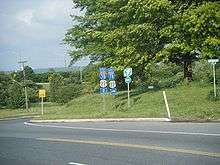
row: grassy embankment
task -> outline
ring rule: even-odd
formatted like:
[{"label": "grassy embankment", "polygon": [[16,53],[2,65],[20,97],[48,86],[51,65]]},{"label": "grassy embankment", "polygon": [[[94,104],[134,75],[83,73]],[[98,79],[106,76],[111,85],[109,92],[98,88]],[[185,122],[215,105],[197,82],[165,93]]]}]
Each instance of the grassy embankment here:
[{"label": "grassy embankment", "polygon": [[[45,114],[35,119],[61,119],[84,118],[123,118],[146,117],[167,117],[165,106],[163,98],[162,91],[152,91],[144,93],[131,92],[131,108],[127,108],[127,92],[120,92],[114,99],[112,96],[108,95],[105,96],[106,108],[104,111],[103,106],[103,99],[102,95],[98,94],[88,95],[77,98],[66,104],[61,106],[53,105],[49,104],[45,106]],[[220,119],[220,101],[215,101],[215,102],[207,100],[207,96],[209,92],[212,88],[212,86],[200,86],[195,84],[190,86],[181,86],[174,88],[165,90],[167,95],[171,113],[171,117],[176,119],[199,120],[213,120]],[[40,104],[38,106],[31,108],[30,112],[28,112],[17,110],[12,110],[10,111],[20,115],[34,113],[40,115]],[[7,116],[8,110],[0,110],[0,118]]]}]

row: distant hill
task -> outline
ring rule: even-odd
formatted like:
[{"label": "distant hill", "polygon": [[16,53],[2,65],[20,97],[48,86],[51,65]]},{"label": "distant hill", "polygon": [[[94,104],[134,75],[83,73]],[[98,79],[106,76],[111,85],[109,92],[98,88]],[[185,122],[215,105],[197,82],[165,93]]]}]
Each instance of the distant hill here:
[{"label": "distant hill", "polygon": [[[35,73],[43,73],[47,72],[51,70],[54,70],[56,72],[64,72],[75,71],[80,70],[81,67],[79,66],[75,66],[71,67],[61,67],[49,68],[45,68],[33,69]],[[83,66],[82,68],[84,68]]]}]

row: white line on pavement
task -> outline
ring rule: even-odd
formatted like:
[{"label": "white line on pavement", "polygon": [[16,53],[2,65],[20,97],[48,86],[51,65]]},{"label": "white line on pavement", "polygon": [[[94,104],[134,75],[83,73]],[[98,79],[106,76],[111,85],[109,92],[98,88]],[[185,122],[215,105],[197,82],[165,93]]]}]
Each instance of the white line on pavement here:
[{"label": "white line on pavement", "polygon": [[216,136],[220,137],[220,134],[214,133],[216,134],[210,133],[212,134],[208,133],[204,133],[198,132],[199,133],[187,132],[182,132],[166,131],[155,131],[139,130],[134,130],[118,129],[101,128],[84,127],[76,127],[64,126],[48,125],[37,124],[26,122],[24,122],[25,125],[41,127],[58,128],[70,129],[83,130],[87,130],[102,131],[106,131],[123,132],[129,132],[146,133],[151,133],[166,134],[170,134],[187,135],[193,135],[210,136]]},{"label": "white line on pavement", "polygon": [[69,162],[68,164],[73,165],[87,165],[85,164],[77,163],[73,162]]}]

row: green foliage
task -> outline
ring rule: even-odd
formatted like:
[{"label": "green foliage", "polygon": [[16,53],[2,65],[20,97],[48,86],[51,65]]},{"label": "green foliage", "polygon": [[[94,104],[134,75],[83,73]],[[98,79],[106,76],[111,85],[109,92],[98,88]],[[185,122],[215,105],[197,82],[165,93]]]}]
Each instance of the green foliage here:
[{"label": "green foliage", "polygon": [[7,105],[7,100],[9,96],[8,91],[9,86],[12,82],[11,78],[6,74],[2,72],[0,72],[0,107],[3,107]]},{"label": "green foliage", "polygon": [[68,31],[64,40],[69,45],[74,48],[70,53],[74,62],[85,56],[89,56],[92,61],[101,61],[106,66],[114,66],[118,71],[122,71],[126,66],[130,66],[138,72],[141,76],[141,70],[146,66],[149,61],[153,59],[157,52],[162,48],[163,42],[160,38],[159,30],[168,24],[172,13],[172,4],[167,0],[124,0],[126,1],[116,0],[112,1],[106,0],[93,1],[93,2],[81,0],[74,0],[75,7],[86,8],[84,16],[72,16],[78,22]]},{"label": "green foliage", "polygon": [[36,83],[44,83],[49,82],[49,78],[48,78],[51,73],[47,72],[45,73],[39,73],[35,74],[33,82],[34,81]]},{"label": "green foliage", "polygon": [[184,77],[189,77],[189,79],[192,79],[191,68],[192,61],[193,61],[199,58],[206,58],[219,57],[220,55],[219,47],[220,43],[220,32],[219,30],[220,26],[219,22],[220,18],[220,12],[219,10],[220,6],[220,2],[206,2],[204,3],[193,3],[189,6],[186,2],[186,8],[177,10],[177,12],[173,15],[172,20],[172,24],[164,28],[160,31],[162,37],[166,39],[167,42],[163,49],[157,53],[157,58],[166,61],[170,61],[174,62],[178,64],[184,64]]},{"label": "green foliage", "polygon": [[[66,82],[62,75],[58,73],[54,73],[49,77],[50,89],[49,93],[50,95],[50,101],[60,103],[65,103],[76,97],[80,96],[82,92],[82,84],[78,83],[74,78],[73,80],[71,76],[68,81],[66,78]],[[73,74],[72,76],[74,77]]]},{"label": "green foliage", "polygon": [[64,78],[58,73],[54,73],[49,77],[50,89],[50,100],[53,102],[57,102],[58,98],[59,100],[59,95],[58,90],[60,87],[64,85]]},{"label": "green foliage", "polygon": [[211,101],[216,101],[220,100],[220,89],[217,89],[216,92],[216,98],[214,95],[214,90],[213,89],[211,90],[210,91],[207,96],[207,99]]},{"label": "green foliage", "polygon": [[73,99],[74,98],[79,97],[82,93],[82,85],[80,84],[67,84],[69,85],[61,86],[61,87],[57,89],[57,92],[58,96],[56,102],[59,103],[66,103]]},{"label": "green foliage", "polygon": [[144,75],[144,82],[135,82],[137,83],[137,87],[144,90],[148,90],[148,86],[154,86],[154,88],[165,88],[174,87],[178,84],[183,81],[183,75],[181,67],[173,63],[160,63],[154,64],[156,63],[152,63],[147,67],[145,68]]},{"label": "green foliage", "polygon": [[184,67],[184,76],[190,80],[192,79],[192,62],[200,58],[219,57],[220,34],[219,29],[219,25],[220,16],[219,12],[220,4],[218,1],[210,2],[206,0],[185,1],[167,0],[99,0],[95,1],[83,0],[73,0],[75,7],[84,10],[85,14],[81,16],[72,16],[76,22],[71,29],[68,30],[64,42],[70,45],[74,49],[69,53],[74,62],[88,55],[93,62],[100,61],[103,65],[115,67],[117,71],[122,71],[125,67],[129,66],[133,68],[141,80],[142,74],[145,67],[154,60],[174,62]]},{"label": "green foliage", "polygon": [[[35,77],[35,74],[32,68],[28,66],[25,66],[24,68],[25,74],[25,78],[26,80],[30,80],[34,81]],[[23,77],[24,79],[23,75],[23,71],[17,71],[19,72],[15,72],[11,73],[12,78],[15,80],[19,82],[23,81]]]},{"label": "green foliage", "polygon": [[20,108],[24,106],[25,104],[24,88],[22,88],[22,86],[17,83],[14,83],[10,85],[8,89],[9,99],[8,97],[7,105],[12,108]]},{"label": "green foliage", "polygon": [[100,65],[98,64],[91,64],[89,65],[85,68],[83,72],[84,72],[84,82],[88,83],[84,85],[86,86],[84,87],[88,88],[86,90],[91,92],[88,93],[96,91],[99,87],[99,79],[98,75],[99,73],[99,69]]},{"label": "green foliage", "polygon": [[212,65],[206,61],[202,61],[198,62],[194,62],[196,63],[193,65],[193,71],[194,75],[193,73],[194,81],[195,81],[203,83],[210,83],[212,81],[213,77],[212,69]]}]

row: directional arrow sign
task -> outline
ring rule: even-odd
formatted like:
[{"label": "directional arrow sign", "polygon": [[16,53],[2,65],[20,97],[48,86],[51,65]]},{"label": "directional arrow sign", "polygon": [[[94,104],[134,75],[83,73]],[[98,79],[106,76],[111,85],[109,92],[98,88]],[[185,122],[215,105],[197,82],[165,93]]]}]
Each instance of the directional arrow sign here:
[{"label": "directional arrow sign", "polygon": [[128,77],[132,75],[132,68],[126,68],[123,72],[124,77]]}]

